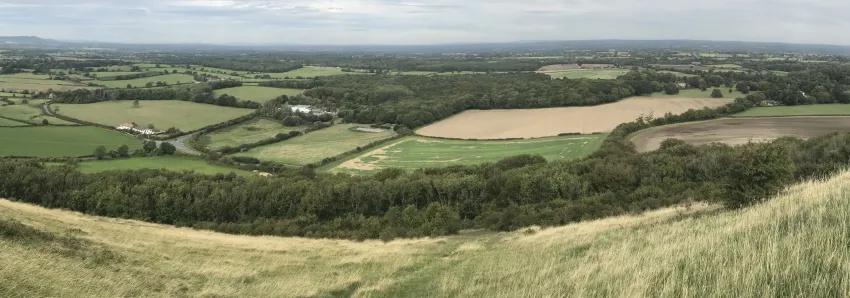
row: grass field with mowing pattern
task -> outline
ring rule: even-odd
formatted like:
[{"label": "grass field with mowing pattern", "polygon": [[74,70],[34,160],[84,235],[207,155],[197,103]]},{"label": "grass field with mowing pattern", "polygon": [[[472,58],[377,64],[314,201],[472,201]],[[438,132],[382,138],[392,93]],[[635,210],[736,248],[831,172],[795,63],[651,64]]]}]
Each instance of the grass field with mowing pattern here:
[{"label": "grass field with mowing pattern", "polygon": [[122,145],[128,145],[132,151],[141,147],[141,141],[132,136],[114,131],[94,127],[82,126],[38,126],[34,127],[0,128],[0,156],[62,157],[74,157],[91,155],[98,146],[103,146],[110,150],[115,149]]},{"label": "grass field with mowing pattern", "polygon": [[355,131],[351,129],[363,125],[349,124],[337,124],[330,127],[311,132],[304,135],[280,142],[255,148],[235,155],[252,157],[262,160],[273,161],[293,165],[304,165],[318,162],[327,157],[332,157],[371,143],[392,137],[396,134],[390,130],[376,133]]},{"label": "grass field with mowing pattern", "polygon": [[540,155],[550,161],[561,160],[571,160],[587,156],[599,148],[606,134],[566,136],[521,140],[488,141],[478,140],[454,140],[431,138],[415,136],[406,137],[377,148],[346,161],[331,170],[333,172],[349,172],[354,173],[372,171],[390,167],[410,170],[420,168],[478,164],[485,162],[494,162],[506,157],[524,154]]}]

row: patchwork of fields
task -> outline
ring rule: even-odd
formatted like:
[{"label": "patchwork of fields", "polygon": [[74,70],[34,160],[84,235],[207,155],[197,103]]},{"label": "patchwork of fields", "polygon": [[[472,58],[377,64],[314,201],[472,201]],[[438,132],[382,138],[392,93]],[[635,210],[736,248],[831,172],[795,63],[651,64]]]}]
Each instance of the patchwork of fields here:
[{"label": "patchwork of fields", "polygon": [[330,170],[334,172],[347,172],[354,173],[365,172],[387,168],[415,169],[420,168],[478,164],[486,162],[494,162],[507,157],[524,154],[540,155],[550,161],[561,160],[569,160],[584,157],[598,149],[606,135],[602,134],[589,135],[567,136],[525,140],[486,141],[437,139],[416,136],[406,137],[360,155],[344,162]]},{"label": "patchwork of fields", "polygon": [[304,135],[280,142],[255,148],[235,155],[253,157],[262,160],[273,161],[293,165],[304,165],[318,162],[325,158],[335,156],[394,136],[394,132],[387,130],[380,132],[363,132],[353,130],[361,125],[352,124],[337,124],[330,127],[311,132]]},{"label": "patchwork of fields", "polygon": [[41,91],[45,92],[50,90],[59,91],[66,91],[76,89],[92,88],[84,84],[69,81],[53,80],[47,75],[34,74],[28,73],[19,73],[17,74],[8,74],[0,75],[0,91],[9,92],[20,92],[25,91],[36,92]]},{"label": "patchwork of fields", "polygon": [[679,139],[690,144],[700,145],[718,142],[733,145],[738,145],[750,142],[765,142],[784,137],[810,138],[836,132],[850,132],[850,117],[762,117],[760,118],[727,118],[704,121],[675,124],[655,127],[639,131],[629,137],[630,141],[635,144],[636,149],[641,152],[656,150],[664,140],[672,138]]},{"label": "patchwork of fields", "polygon": [[103,146],[112,151],[122,145],[128,145],[132,150],[141,148],[141,141],[132,136],[109,130],[94,127],[82,126],[40,126],[32,127],[0,128],[0,152],[0,156],[54,157],[74,157],[91,155],[98,146]]},{"label": "patchwork of fields", "polygon": [[156,128],[162,130],[174,127],[184,131],[191,131],[250,114],[254,110],[196,103],[187,101],[169,100],[153,100],[151,101],[140,101],[139,107],[134,107],[132,101],[113,101],[84,104],[55,104],[50,106],[58,113],[73,118],[114,127],[126,123],[134,122],[143,128],[151,124]]},{"label": "patchwork of fields", "polygon": [[633,121],[642,116],[662,116],[666,113],[678,114],[693,109],[720,107],[729,103],[729,99],[692,98],[676,97],[633,97],[613,103],[594,106],[546,108],[538,109],[468,110],[417,130],[417,134],[425,136],[465,139],[486,139],[531,138],[554,136],[564,133],[587,133],[608,132],[621,123]]}]

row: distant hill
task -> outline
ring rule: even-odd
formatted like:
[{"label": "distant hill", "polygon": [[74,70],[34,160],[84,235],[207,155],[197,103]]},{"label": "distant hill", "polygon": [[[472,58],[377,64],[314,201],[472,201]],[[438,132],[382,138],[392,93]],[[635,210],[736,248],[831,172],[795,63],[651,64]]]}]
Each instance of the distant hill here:
[{"label": "distant hill", "polygon": [[533,228],[505,233],[471,231],[454,236],[400,240],[384,242],[228,235],[129,220],[112,219],[0,200],[0,297],[83,296],[249,296],[337,297],[342,296],[400,297],[446,296],[457,297],[670,296],[717,297],[841,297],[850,291],[850,280],[846,279],[850,260],[850,199],[850,172],[844,172],[826,181],[800,184],[767,202],[746,209],[729,211],[703,204],[658,210],[639,215],[616,217],[546,229]]},{"label": "distant hill", "polygon": [[200,44],[194,43],[178,44],[142,44],[84,41],[65,41],[41,38],[34,36],[0,36],[0,48],[37,48],[60,49],[91,48],[104,48],[120,50],[143,51],[165,50],[170,51],[201,51],[256,50],[261,51],[360,52],[411,53],[478,53],[521,52],[533,51],[538,52],[554,52],[566,50],[638,50],[654,49],[720,51],[748,51],[778,53],[794,52],[801,53],[841,55],[850,55],[850,46],[763,42],[685,40],[583,40],[561,41],[526,41],[495,43],[467,43],[420,45],[329,45],[271,44]]}]

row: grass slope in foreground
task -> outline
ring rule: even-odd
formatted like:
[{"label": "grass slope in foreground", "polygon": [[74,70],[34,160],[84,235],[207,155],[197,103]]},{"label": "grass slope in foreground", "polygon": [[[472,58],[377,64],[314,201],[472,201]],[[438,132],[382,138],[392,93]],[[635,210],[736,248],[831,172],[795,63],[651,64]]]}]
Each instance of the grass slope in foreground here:
[{"label": "grass slope in foreground", "polygon": [[123,145],[128,145],[132,151],[141,147],[141,142],[133,136],[117,132],[94,127],[82,126],[40,126],[34,127],[0,128],[0,156],[62,157],[74,157],[91,155],[98,146],[103,146],[110,150],[115,149]]},{"label": "grass slope in foreground", "polygon": [[83,162],[78,164],[79,171],[83,173],[95,173],[114,170],[162,169],[181,172],[184,171],[190,171],[202,174],[214,175],[215,174],[227,174],[232,172],[241,175],[246,176],[251,174],[250,172],[238,169],[217,165],[210,164],[205,161],[200,159],[176,156],[158,156],[154,157],[146,157],[96,161]]},{"label": "grass slope in foreground", "polygon": [[205,135],[205,143],[207,147],[214,150],[223,148],[227,146],[232,147],[237,147],[242,144],[248,144],[257,142],[266,139],[272,138],[281,133],[287,134],[291,131],[298,130],[303,131],[306,127],[289,127],[285,126],[279,122],[261,118],[259,118],[232,126],[221,129]]},{"label": "grass slope in foreground", "polygon": [[839,116],[850,115],[850,104],[813,104],[811,105],[783,106],[767,107],[755,107],[734,115],[734,117],[762,117],[785,116]]},{"label": "grass slope in foreground", "polygon": [[411,169],[457,165],[479,164],[485,162],[494,162],[506,157],[524,154],[540,155],[550,161],[559,160],[568,160],[585,157],[599,148],[606,134],[564,136],[535,139],[494,141],[468,140],[454,140],[431,138],[415,136],[407,137],[370,151],[346,161],[335,167],[332,171],[354,172],[369,171],[392,167],[407,169]]},{"label": "grass slope in foreground", "polygon": [[[698,204],[545,229],[532,228],[508,233],[468,232],[455,236],[401,240],[391,242],[239,236],[125,220],[103,218],[0,200],[0,216],[6,223],[0,226],[0,296],[250,296],[493,297],[620,297],[624,296],[683,297],[839,297],[850,291],[850,230],[847,226],[850,210],[850,173],[845,172],[826,182],[804,183],[765,203],[743,210],[723,211],[714,206]],[[33,235],[70,235],[82,243],[75,246]]]},{"label": "grass slope in foreground", "polygon": [[213,93],[216,97],[226,94],[233,96],[241,100],[251,101],[259,103],[264,103],[282,95],[293,96],[300,94],[304,91],[300,89],[282,88],[278,88],[258,86],[240,86],[238,87],[227,88],[214,90]]},{"label": "grass slope in foreground", "polygon": [[236,155],[252,157],[262,160],[273,161],[293,165],[304,165],[318,162],[327,157],[332,157],[381,140],[394,136],[394,132],[387,130],[380,132],[364,132],[356,131],[352,129],[363,125],[349,124],[337,124],[330,127],[311,132],[304,135],[280,142],[255,148]]},{"label": "grass slope in foreground", "polygon": [[183,131],[190,131],[243,116],[253,112],[253,110],[196,103],[187,101],[171,100],[151,100],[147,101],[140,101],[139,107],[134,107],[132,101],[110,101],[86,104],[55,104],[51,106],[58,109],[57,113],[73,118],[114,127],[124,123],[134,122],[143,127],[153,124],[157,129],[164,130],[171,127],[175,127]]}]

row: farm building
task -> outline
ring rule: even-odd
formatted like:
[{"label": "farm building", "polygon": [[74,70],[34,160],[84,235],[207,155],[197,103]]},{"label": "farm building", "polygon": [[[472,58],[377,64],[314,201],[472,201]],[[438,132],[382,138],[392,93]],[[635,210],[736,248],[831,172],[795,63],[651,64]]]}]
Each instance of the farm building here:
[{"label": "farm building", "polygon": [[136,127],[138,126],[134,123],[125,123],[116,127],[116,129],[122,131],[126,131],[132,133],[144,135],[153,135],[158,133],[158,132],[152,129],[147,128],[141,129]]}]

